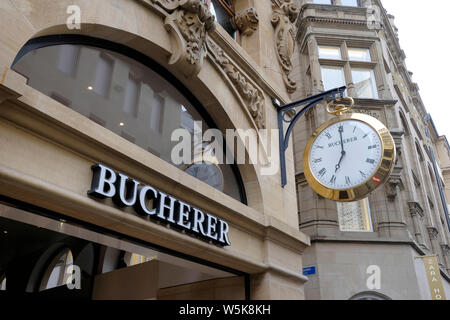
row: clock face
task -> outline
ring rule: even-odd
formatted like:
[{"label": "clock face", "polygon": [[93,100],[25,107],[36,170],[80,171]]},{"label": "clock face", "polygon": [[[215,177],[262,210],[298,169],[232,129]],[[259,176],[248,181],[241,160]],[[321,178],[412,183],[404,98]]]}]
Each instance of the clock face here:
[{"label": "clock face", "polygon": [[353,188],[362,184],[366,181],[373,178],[377,171],[382,159],[383,147],[380,137],[375,129],[363,122],[356,120],[344,120],[333,124],[323,130],[314,141],[311,148],[309,159],[309,164],[313,175],[318,182],[329,189],[342,190]]},{"label": "clock face", "polygon": [[213,187],[223,192],[224,185],[223,176],[220,168],[216,165],[207,161],[202,162],[197,162],[188,167],[185,171],[189,174],[204,182]]}]

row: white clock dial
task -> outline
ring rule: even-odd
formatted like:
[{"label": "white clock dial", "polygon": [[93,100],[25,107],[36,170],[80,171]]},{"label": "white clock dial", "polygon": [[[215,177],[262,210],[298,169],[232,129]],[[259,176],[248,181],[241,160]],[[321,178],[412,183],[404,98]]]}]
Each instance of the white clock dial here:
[{"label": "white clock dial", "polygon": [[331,189],[340,190],[348,189],[360,185],[374,176],[381,161],[382,157],[382,143],[377,131],[370,126],[363,122],[355,120],[344,120],[329,126],[318,135],[312,145],[309,160],[311,170],[316,179],[324,186]]}]

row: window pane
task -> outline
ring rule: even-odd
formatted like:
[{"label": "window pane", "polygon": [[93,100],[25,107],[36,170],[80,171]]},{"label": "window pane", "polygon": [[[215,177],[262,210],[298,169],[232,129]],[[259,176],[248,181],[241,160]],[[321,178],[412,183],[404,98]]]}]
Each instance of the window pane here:
[{"label": "window pane", "polygon": [[341,0],[341,4],[344,6],[351,6],[358,7],[359,5],[359,0]]},{"label": "window pane", "polygon": [[319,46],[319,58],[324,59],[333,59],[340,60],[341,58],[341,52],[339,47],[335,47]]},{"label": "window pane", "polygon": [[60,49],[58,61],[58,67],[61,71],[66,73],[68,75],[73,76],[75,73],[77,65],[79,53],[79,47],[74,45],[63,45],[59,47],[61,48]]},{"label": "window pane", "polygon": [[337,203],[338,215],[340,227],[340,231],[369,232],[373,231],[372,228],[369,204],[368,198],[360,201],[348,203]]},{"label": "window pane", "polygon": [[[211,0],[209,5],[210,11],[215,17],[217,22],[234,38],[235,38],[236,28],[233,22],[233,18],[227,10],[227,9],[223,7],[223,6],[219,1],[215,0]],[[232,8],[231,5],[228,5],[228,8],[231,12]]]},{"label": "window pane", "polygon": [[349,48],[348,51],[349,59],[352,61],[363,61],[370,62],[371,60],[370,50],[365,48]]},{"label": "window pane", "polygon": [[93,90],[98,94],[105,97],[109,94],[109,91],[113,69],[113,60],[105,55],[100,54],[99,58],[97,62]]},{"label": "window pane", "polygon": [[138,110],[139,90],[140,84],[138,80],[136,79],[130,74],[127,83],[125,91],[124,104],[124,110],[127,114],[132,115],[135,117],[138,115]]},{"label": "window pane", "polygon": [[363,69],[353,69],[352,74],[353,82],[355,86],[356,92],[358,98],[365,98],[378,99],[378,95],[375,82],[374,74],[373,70]]},{"label": "window pane", "polygon": [[333,67],[325,66],[327,67],[322,66],[321,69],[322,73],[322,77],[324,88],[325,91],[333,89],[344,86],[345,84],[345,80],[344,71],[342,67]]}]

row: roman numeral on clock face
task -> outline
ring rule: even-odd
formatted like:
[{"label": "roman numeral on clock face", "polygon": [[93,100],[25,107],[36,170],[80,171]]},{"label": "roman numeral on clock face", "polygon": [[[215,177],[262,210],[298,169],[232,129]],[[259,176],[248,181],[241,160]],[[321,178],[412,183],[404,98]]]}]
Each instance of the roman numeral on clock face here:
[{"label": "roman numeral on clock face", "polygon": [[336,182],[336,177],[337,176],[333,175],[330,181],[330,183],[334,185]]},{"label": "roman numeral on clock face", "polygon": [[331,134],[327,132],[325,135],[328,139],[332,139],[332,135]]},{"label": "roman numeral on clock face", "polygon": [[372,164],[376,163],[375,162],[375,160],[373,159],[367,159],[366,162]]},{"label": "roman numeral on clock face", "polygon": [[349,177],[347,176],[345,177],[346,183],[347,185],[351,185],[351,181]]},{"label": "roman numeral on clock face", "polygon": [[314,158],[313,163],[317,163],[315,164],[322,162],[322,158],[317,158],[319,159],[315,159]]},{"label": "roman numeral on clock face", "polygon": [[319,175],[322,177],[326,174],[327,170],[324,168],[319,171]]}]

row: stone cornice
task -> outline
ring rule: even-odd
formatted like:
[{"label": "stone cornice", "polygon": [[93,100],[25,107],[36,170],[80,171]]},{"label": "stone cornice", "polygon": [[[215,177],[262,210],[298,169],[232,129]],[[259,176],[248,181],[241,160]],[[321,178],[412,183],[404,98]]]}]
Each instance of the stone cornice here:
[{"label": "stone cornice", "polygon": [[[367,27],[367,20],[365,19],[366,13],[366,8],[358,7],[339,6],[331,5],[319,4],[307,3],[301,7],[300,12],[300,16],[297,22],[297,33],[296,38],[299,39],[301,34],[306,30],[306,25],[311,23],[332,24],[338,24],[352,26]],[[310,15],[306,11],[310,9],[316,10],[328,13],[331,12],[333,13],[342,12],[348,13],[356,15],[360,15],[365,18],[357,19],[352,19],[326,16],[321,16],[319,12],[314,15]]]},{"label": "stone cornice", "polygon": [[367,9],[363,7],[340,6],[336,5],[320,4],[311,3],[307,3],[302,6],[300,10],[300,14],[302,14],[305,10],[310,9],[317,9],[322,11],[335,12],[339,11],[356,14],[366,15]]},{"label": "stone cornice", "polygon": [[391,100],[375,99],[356,98],[354,99],[355,103],[356,108],[357,107],[361,106],[372,107],[381,107],[379,108],[388,107],[393,107],[399,101],[395,100]]}]

